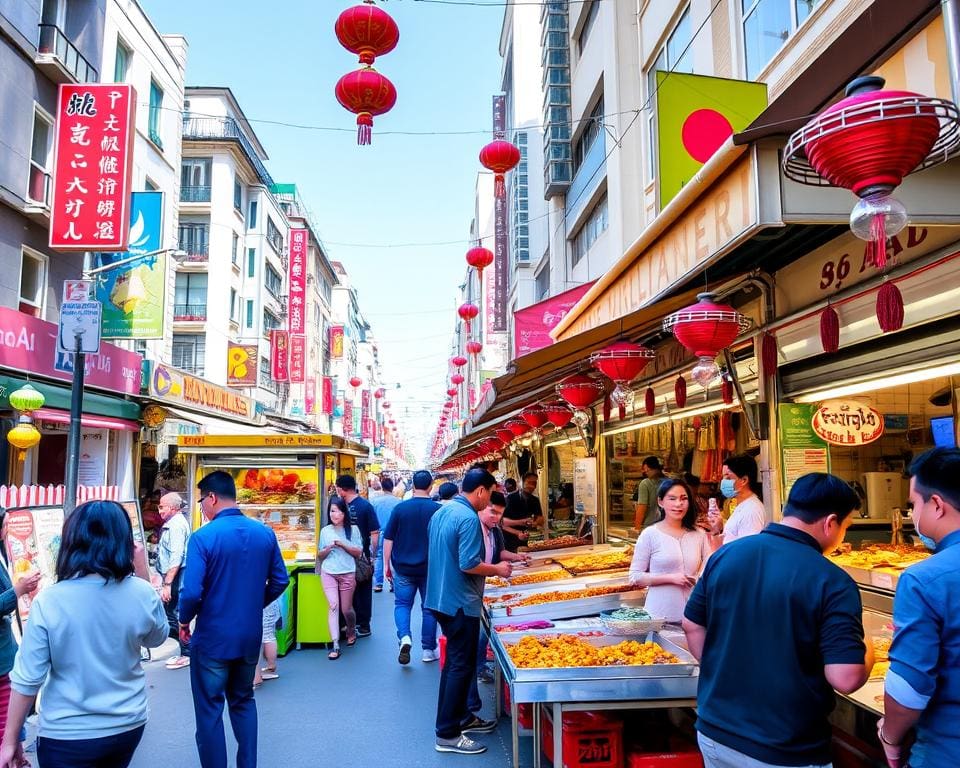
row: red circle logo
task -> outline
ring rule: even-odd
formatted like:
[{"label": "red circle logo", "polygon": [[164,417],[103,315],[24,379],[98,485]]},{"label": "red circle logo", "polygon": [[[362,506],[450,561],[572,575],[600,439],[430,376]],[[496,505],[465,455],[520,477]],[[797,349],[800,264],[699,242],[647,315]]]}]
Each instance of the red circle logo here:
[{"label": "red circle logo", "polygon": [[733,134],[733,128],[727,118],[715,110],[711,109],[700,109],[691,113],[685,120],[682,127],[682,144],[691,157],[701,163],[707,162],[728,137]]}]

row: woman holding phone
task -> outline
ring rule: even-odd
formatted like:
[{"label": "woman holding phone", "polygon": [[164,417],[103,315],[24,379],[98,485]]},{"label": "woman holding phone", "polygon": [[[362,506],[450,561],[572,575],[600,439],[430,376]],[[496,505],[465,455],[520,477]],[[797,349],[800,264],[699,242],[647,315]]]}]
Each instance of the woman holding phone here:
[{"label": "woman holding phone", "polygon": [[341,654],[339,642],[339,615],[341,610],[347,622],[347,646],[353,646],[356,641],[356,616],[353,606],[353,598],[356,587],[356,560],[362,553],[362,540],[359,528],[351,524],[348,506],[341,496],[335,495],[330,498],[327,511],[328,524],[321,529],[317,557],[317,571],[320,575],[323,589],[329,605],[328,622],[334,649],[327,655],[330,660],[337,660]]}]

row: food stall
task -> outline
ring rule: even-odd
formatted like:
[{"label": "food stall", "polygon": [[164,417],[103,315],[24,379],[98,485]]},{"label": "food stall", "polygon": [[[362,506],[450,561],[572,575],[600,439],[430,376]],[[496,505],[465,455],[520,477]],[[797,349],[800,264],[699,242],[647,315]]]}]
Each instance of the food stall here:
[{"label": "food stall", "polygon": [[281,552],[291,576],[291,585],[281,598],[282,627],[277,633],[278,652],[283,655],[296,643],[330,643],[326,617],[328,608],[318,577],[314,572],[318,538],[328,497],[327,491],[339,473],[355,471],[356,457],[366,456],[367,448],[337,436],[326,434],[265,434],[261,435],[182,435],[178,437],[179,451],[188,458],[187,476],[195,479],[187,490],[195,529],[203,524],[196,500],[196,485],[204,475],[216,470],[228,471],[236,481],[239,508],[247,516],[262,521],[276,533]]}]

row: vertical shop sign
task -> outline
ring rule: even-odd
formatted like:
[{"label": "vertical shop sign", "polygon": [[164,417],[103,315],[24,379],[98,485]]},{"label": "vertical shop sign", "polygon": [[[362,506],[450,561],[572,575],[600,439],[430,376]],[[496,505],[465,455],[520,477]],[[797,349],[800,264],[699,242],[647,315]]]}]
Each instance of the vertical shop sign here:
[{"label": "vertical shop sign", "polygon": [[271,346],[270,351],[271,373],[271,379],[278,382],[289,382],[289,335],[287,331],[272,329],[270,338]]},{"label": "vertical shop sign", "polygon": [[[506,307],[507,303],[508,254],[507,197],[495,197],[494,257],[492,286],[493,290],[493,298],[492,322],[489,327],[489,331],[507,331]],[[505,96],[496,94],[493,98],[493,126],[494,138],[505,138],[506,124]]]},{"label": "vertical shop sign", "polygon": [[367,437],[366,433],[367,429],[367,423],[370,419],[371,411],[371,391],[368,389],[363,389],[361,393],[361,430],[364,437]]},{"label": "vertical shop sign", "polygon": [[306,343],[305,336],[297,334],[291,334],[289,338],[290,353],[289,358],[289,374],[291,383],[304,383],[305,379],[306,349]]},{"label": "vertical shop sign", "polygon": [[322,387],[321,398],[321,412],[325,415],[333,415],[334,411],[334,404],[333,381],[331,377],[324,376],[321,383]]},{"label": "vertical shop sign", "polygon": [[344,399],[343,412],[343,416],[342,420],[343,424],[343,435],[348,437],[354,435],[354,424],[353,403],[351,398],[347,397]]},{"label": "vertical shop sign", "polygon": [[330,335],[329,343],[330,349],[330,356],[331,360],[338,360],[343,358],[344,350],[344,326],[331,326],[329,331]]},{"label": "vertical shop sign", "polygon": [[779,429],[780,435],[783,494],[785,499],[798,478],[811,472],[830,472],[829,445],[813,430],[813,418],[817,409],[814,404],[779,404]]},{"label": "vertical shop sign", "polygon": [[136,97],[135,89],[129,84],[61,84],[59,88],[53,183],[49,236],[50,249],[62,251],[126,251],[128,246]]},{"label": "vertical shop sign", "polygon": [[373,423],[372,419],[368,418],[362,418],[362,438],[365,440],[371,440],[373,437]]},{"label": "vertical shop sign", "polygon": [[310,375],[307,379],[305,385],[305,407],[307,416],[316,414],[317,381],[315,376]]},{"label": "vertical shop sign", "polygon": [[596,457],[574,459],[574,495],[575,511],[580,514],[594,516],[598,515],[598,494],[597,461]]},{"label": "vertical shop sign", "polygon": [[289,316],[288,321],[289,325],[288,329],[291,334],[305,334],[306,261],[307,243],[307,229],[290,229],[289,256],[288,295]]}]

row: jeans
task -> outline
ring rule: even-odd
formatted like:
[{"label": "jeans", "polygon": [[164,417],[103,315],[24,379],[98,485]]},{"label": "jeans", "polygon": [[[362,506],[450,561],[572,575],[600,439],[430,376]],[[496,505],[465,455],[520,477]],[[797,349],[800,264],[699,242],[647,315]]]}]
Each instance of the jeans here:
[{"label": "jeans", "polygon": [[194,648],[190,670],[196,722],[196,738],[201,768],[227,768],[227,759],[223,720],[224,699],[228,702],[231,725],[238,745],[236,767],[241,768],[257,768],[257,713],[253,689],[253,683],[257,662],[244,659],[221,660],[213,659]]},{"label": "jeans", "polygon": [[471,680],[475,682],[477,649],[480,626],[480,617],[467,616],[461,609],[454,615],[435,613],[446,639],[446,661],[440,676],[436,725],[436,737],[443,739],[454,739],[462,734],[462,726],[472,718],[467,706]]},{"label": "jeans", "polygon": [[340,627],[339,617],[342,611],[346,625],[346,633],[348,641],[356,637],[356,614],[353,607],[353,602],[356,585],[355,573],[337,574],[331,574],[321,570],[321,581],[323,590],[329,606],[328,619],[328,626],[334,646],[339,647]]},{"label": "jeans", "polygon": [[482,701],[479,694],[478,677],[480,671],[486,667],[486,660],[488,644],[488,639],[482,628],[481,628],[478,640],[478,647],[476,659],[476,670],[472,679],[468,697],[467,706],[470,713],[479,717],[482,710]]},{"label": "jeans", "polygon": [[360,584],[356,585],[353,604],[356,614],[356,623],[358,628],[366,630],[370,629],[372,614],[373,577]]},{"label": "jeans", "polygon": [[178,608],[180,587],[184,570],[181,566],[171,585],[171,600],[163,605],[169,625],[169,631],[168,636],[178,641],[180,655],[189,657],[190,653],[188,644],[184,644],[181,640],[179,630]]},{"label": "jeans", "polygon": [[382,587],[384,583],[383,544],[384,540],[381,534],[378,543],[376,557],[374,563],[374,571],[373,578],[374,586]]},{"label": "jeans", "polygon": [[426,589],[426,576],[406,576],[395,571],[394,576],[395,604],[394,615],[398,639],[408,636],[412,637],[411,622],[411,615],[416,596],[419,591],[422,614],[421,631],[421,645],[424,650],[435,650],[437,646],[437,620],[435,615],[427,609],[423,608]]},{"label": "jeans", "polygon": [[37,741],[37,756],[39,765],[43,768],[126,768],[129,764],[144,732],[144,726],[142,725],[131,730],[105,737],[75,740],[64,740],[39,737]]},{"label": "jeans", "polygon": [[[778,768],[775,764],[767,763],[750,757],[738,751],[723,745],[705,736],[701,733],[698,733],[699,746],[704,760],[705,768]],[[803,768],[832,768],[832,763],[821,765],[810,765]]]}]

